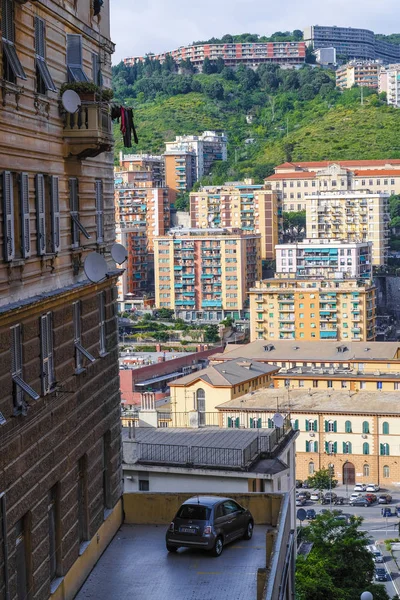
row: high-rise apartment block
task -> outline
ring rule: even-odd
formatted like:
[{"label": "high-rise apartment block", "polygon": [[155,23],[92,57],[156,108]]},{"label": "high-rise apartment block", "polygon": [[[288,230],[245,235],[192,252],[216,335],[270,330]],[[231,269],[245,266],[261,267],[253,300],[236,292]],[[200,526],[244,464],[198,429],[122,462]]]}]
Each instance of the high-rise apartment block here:
[{"label": "high-rise apartment block", "polygon": [[189,60],[200,72],[205,58],[215,63],[221,57],[227,67],[235,67],[242,65],[253,68],[265,63],[273,63],[288,66],[302,65],[305,61],[306,51],[306,45],[304,41],[292,42],[282,42],[229,43],[199,44],[186,46],[164,53],[124,58],[124,62],[127,66],[131,66],[139,62],[143,62],[147,59],[158,60],[163,63],[169,55],[179,64],[183,60]]},{"label": "high-rise apartment block", "polygon": [[166,154],[168,155],[177,151],[182,152],[194,152],[196,159],[196,179],[200,179],[204,175],[209,175],[212,165],[214,161],[227,161],[227,145],[228,141],[225,133],[220,133],[213,131],[206,131],[200,135],[189,135],[177,136],[174,142],[166,142]]},{"label": "high-rise apartment block", "polygon": [[280,203],[277,192],[271,190],[270,185],[255,185],[252,179],[243,182],[234,182],[219,186],[202,187],[199,191],[190,194],[190,208],[191,226],[199,228],[222,227],[228,228],[233,227],[261,235],[261,259],[275,259],[275,246],[278,242],[278,238],[282,220]]},{"label": "high-rise apartment block", "polygon": [[[74,597],[95,563],[122,523],[121,448],[116,305],[117,270],[109,252],[115,237],[114,222],[112,136],[111,109],[107,102],[86,101],[73,113],[65,113],[58,98],[63,83],[86,80],[111,87],[111,55],[115,49],[110,39],[109,0],[98,4],[97,15],[92,0],[31,2],[2,1],[2,83],[3,101],[0,113],[0,203],[3,208],[0,229],[0,452],[0,598],[42,600]],[[86,258],[95,251],[97,260],[104,268],[104,279]]]},{"label": "high-rise apartment block", "polygon": [[363,87],[368,87],[374,89],[378,89],[379,85],[379,77],[382,66],[382,61],[370,61],[354,60],[339,67],[336,71],[336,85],[341,89],[348,89],[354,86]]},{"label": "high-rise apartment block", "polygon": [[321,193],[317,196],[306,197],[306,224],[307,238],[318,239],[327,239],[346,240],[350,242],[372,242],[372,264],[378,266],[385,264],[387,256],[389,237],[389,223],[390,219],[388,201],[389,196],[385,194],[362,192],[332,192],[330,193]]},{"label": "high-rise apartment block", "polygon": [[366,242],[359,243],[340,240],[322,239],[308,239],[292,244],[281,244],[276,246],[276,273],[286,277],[302,279],[372,279],[372,242]]},{"label": "high-rise apartment block", "polygon": [[154,187],[165,187],[165,166],[163,156],[159,156],[146,154],[133,154],[125,155],[120,151],[120,163],[116,170],[121,176],[125,184],[134,181],[139,182],[151,181]]},{"label": "high-rise apartment block", "polygon": [[169,189],[173,191],[174,195],[192,190],[194,184],[197,180],[197,158],[194,150],[174,149],[164,152],[165,168],[165,172],[166,184]]},{"label": "high-rise apartment block", "polygon": [[281,277],[257,282],[255,288],[250,290],[250,317],[251,341],[262,339],[271,341],[284,339],[309,341],[332,340],[351,340],[366,341],[375,339],[375,288],[369,279],[362,283],[356,280],[327,280],[319,281],[311,280],[288,279]]},{"label": "high-rise apartment block", "polygon": [[400,194],[400,159],[383,159],[377,160],[330,161],[284,163],[275,167],[275,173],[264,180],[278,193],[282,203],[283,211],[296,211],[306,209],[306,198],[325,192],[366,191],[374,193]]},{"label": "high-rise apartment block", "polygon": [[336,49],[337,59],[347,61],[353,59],[359,59],[374,60],[379,59],[385,62],[398,62],[400,59],[400,45],[387,42],[376,37],[373,31],[365,29],[347,27],[327,26],[322,26],[317,25],[305,27],[303,35],[304,41],[307,46],[311,46],[316,50],[322,48],[334,47]]},{"label": "high-rise apartment block", "polygon": [[239,230],[209,229],[178,229],[169,231],[169,235],[154,239],[155,249],[155,269],[156,307],[174,309],[177,316],[187,320],[219,321],[227,316],[243,318],[244,310],[248,305],[248,291],[261,276],[261,252],[260,248],[261,236],[257,234],[248,234]]},{"label": "high-rise apartment block", "polygon": [[379,92],[386,92],[387,96],[387,103],[394,106],[399,107],[400,105],[400,63],[396,64],[392,64],[381,68],[379,76]]}]

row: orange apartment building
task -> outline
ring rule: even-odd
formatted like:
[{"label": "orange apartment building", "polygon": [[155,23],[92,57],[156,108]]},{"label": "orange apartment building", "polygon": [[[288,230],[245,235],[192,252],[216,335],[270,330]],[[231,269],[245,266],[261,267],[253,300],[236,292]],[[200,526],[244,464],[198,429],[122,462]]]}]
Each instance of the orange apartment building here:
[{"label": "orange apartment building", "polygon": [[197,178],[196,171],[196,155],[194,151],[186,150],[167,150],[164,155],[165,165],[165,178],[167,187],[171,190],[174,199],[178,193],[181,193],[191,190]]}]

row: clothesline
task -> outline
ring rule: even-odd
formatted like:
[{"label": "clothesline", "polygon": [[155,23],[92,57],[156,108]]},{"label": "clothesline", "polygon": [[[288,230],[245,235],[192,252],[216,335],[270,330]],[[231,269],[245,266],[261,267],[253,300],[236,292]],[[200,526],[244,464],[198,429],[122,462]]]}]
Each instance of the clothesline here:
[{"label": "clothesline", "polygon": [[138,144],[138,139],[134,123],[133,116],[133,108],[126,108],[122,106],[112,105],[111,110],[111,118],[118,121],[121,120],[120,129],[123,136],[124,143],[124,147],[128,148],[132,148],[132,135],[135,144]]}]

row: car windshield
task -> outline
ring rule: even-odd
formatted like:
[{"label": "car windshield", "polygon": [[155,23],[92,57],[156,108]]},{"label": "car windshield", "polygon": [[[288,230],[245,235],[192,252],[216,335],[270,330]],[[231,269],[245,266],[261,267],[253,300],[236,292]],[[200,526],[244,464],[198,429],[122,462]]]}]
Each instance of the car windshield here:
[{"label": "car windshield", "polygon": [[199,504],[189,505],[184,503],[178,512],[177,517],[183,519],[200,520],[204,521],[209,519],[210,513],[210,508]]}]

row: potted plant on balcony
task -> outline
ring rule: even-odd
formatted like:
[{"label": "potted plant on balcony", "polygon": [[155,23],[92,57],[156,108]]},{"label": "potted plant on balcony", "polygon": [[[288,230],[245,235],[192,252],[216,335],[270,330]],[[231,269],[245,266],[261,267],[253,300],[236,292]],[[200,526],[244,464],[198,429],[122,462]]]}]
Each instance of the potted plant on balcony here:
[{"label": "potted plant on balcony", "polygon": [[78,94],[83,102],[88,102],[101,101],[108,102],[112,99],[113,95],[113,91],[110,89],[103,89],[99,87],[99,86],[92,82],[84,82],[78,81],[76,82],[64,83],[61,87],[60,91],[61,95],[68,89],[73,90]]}]

